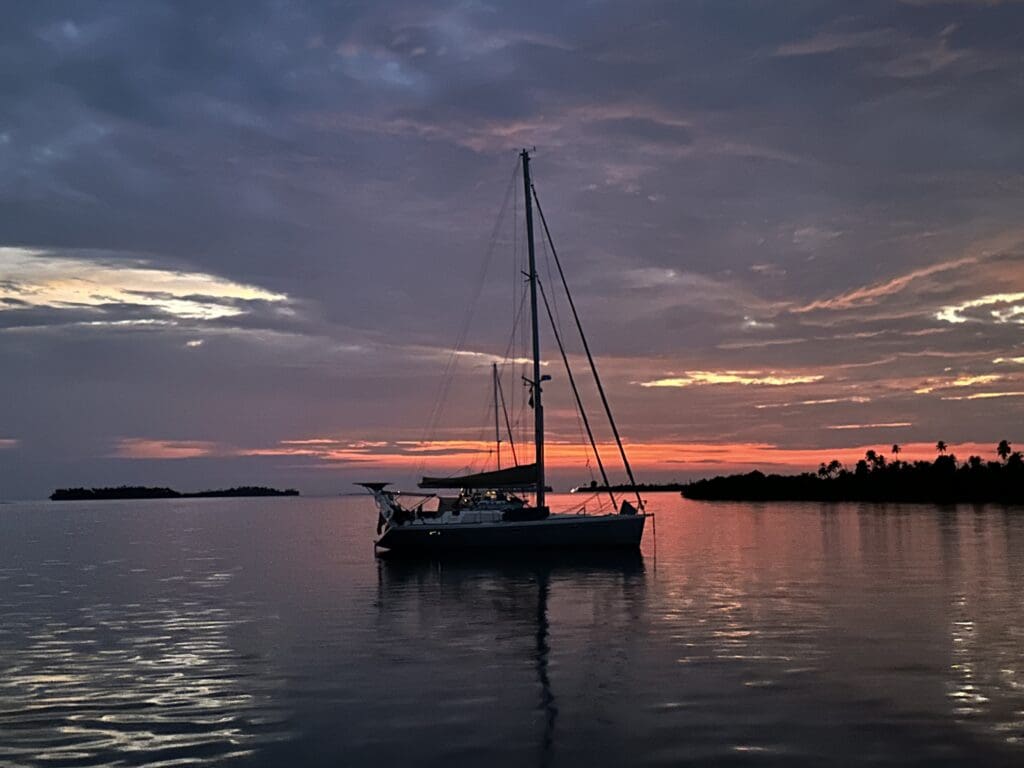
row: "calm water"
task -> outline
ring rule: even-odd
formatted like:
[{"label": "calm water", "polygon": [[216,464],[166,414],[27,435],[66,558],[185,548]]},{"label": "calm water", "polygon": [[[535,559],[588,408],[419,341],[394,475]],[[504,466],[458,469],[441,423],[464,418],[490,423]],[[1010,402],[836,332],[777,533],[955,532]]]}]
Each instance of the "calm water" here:
[{"label": "calm water", "polygon": [[542,563],[404,564],[375,561],[370,543],[376,514],[366,499],[209,500],[0,505],[0,765],[288,765],[767,765],[1024,764],[1024,513],[994,508],[793,504],[698,504],[666,495],[650,497],[659,513],[656,550],[648,527],[642,557]]}]

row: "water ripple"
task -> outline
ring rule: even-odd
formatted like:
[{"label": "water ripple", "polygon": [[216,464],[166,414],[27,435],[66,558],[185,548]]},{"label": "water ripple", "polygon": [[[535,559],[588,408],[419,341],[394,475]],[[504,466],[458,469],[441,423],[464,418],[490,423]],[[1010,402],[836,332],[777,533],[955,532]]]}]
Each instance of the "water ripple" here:
[{"label": "water ripple", "polygon": [[0,747],[0,765],[109,765],[139,762],[149,765],[186,765],[201,760],[222,762],[251,754],[261,745],[288,738],[289,714],[272,695],[276,680],[266,661],[234,648],[231,635],[253,620],[245,611],[197,605],[188,607],[163,600],[150,607],[102,605],[80,608],[75,625],[52,621],[24,635],[24,645],[5,649],[0,677],[0,732],[6,734]]}]

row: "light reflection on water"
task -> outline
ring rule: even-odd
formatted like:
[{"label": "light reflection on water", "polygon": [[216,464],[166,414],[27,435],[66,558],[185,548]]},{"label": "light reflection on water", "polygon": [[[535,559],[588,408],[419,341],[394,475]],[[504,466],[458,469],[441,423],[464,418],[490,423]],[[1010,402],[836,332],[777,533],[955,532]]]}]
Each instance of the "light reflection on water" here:
[{"label": "light reflection on water", "polygon": [[642,557],[550,558],[526,563],[493,558],[446,563],[375,560],[370,545],[375,515],[364,499],[293,499],[0,506],[0,765],[280,765],[463,764],[516,765],[840,764],[1016,765],[1024,756],[1024,514],[995,508],[902,506],[693,504],[668,495],[650,499],[659,511],[657,552],[649,529]]}]

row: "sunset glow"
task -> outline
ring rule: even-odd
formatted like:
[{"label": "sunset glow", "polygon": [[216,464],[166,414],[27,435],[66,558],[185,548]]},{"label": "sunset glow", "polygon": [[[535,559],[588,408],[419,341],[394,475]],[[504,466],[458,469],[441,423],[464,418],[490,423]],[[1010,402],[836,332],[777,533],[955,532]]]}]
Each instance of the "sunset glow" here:
[{"label": "sunset glow", "polygon": [[[497,469],[493,442],[465,440],[373,442],[310,438],[284,441],[273,447],[246,449],[224,447],[217,449],[220,454],[309,459],[324,470],[354,465],[402,474],[451,474]],[[888,455],[890,443],[849,445],[831,448],[789,448],[770,443],[746,442],[731,444],[688,442],[626,443],[630,458],[635,470],[666,477],[674,473],[707,473],[765,468],[775,471],[812,471],[822,462],[837,459],[851,467],[870,449]],[[579,482],[598,470],[588,446],[553,440],[546,445],[546,464],[568,482]],[[904,461],[933,460],[936,454],[934,443],[912,443],[900,443],[899,459]],[[950,444],[949,450],[964,459],[969,455],[993,456],[993,445],[974,443]],[[620,473],[615,444],[605,443],[597,446],[612,473]],[[909,424],[838,425],[829,429],[888,429],[913,426]],[[531,461],[528,446],[521,462]]]}]

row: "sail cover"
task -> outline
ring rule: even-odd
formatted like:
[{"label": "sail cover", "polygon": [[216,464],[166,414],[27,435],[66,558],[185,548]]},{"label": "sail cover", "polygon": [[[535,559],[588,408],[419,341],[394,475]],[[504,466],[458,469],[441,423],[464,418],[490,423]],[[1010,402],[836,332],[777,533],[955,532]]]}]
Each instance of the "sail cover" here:
[{"label": "sail cover", "polygon": [[529,488],[537,483],[537,464],[533,464],[521,465],[500,470],[452,477],[424,477],[419,484],[419,488],[450,489],[520,489]]}]

